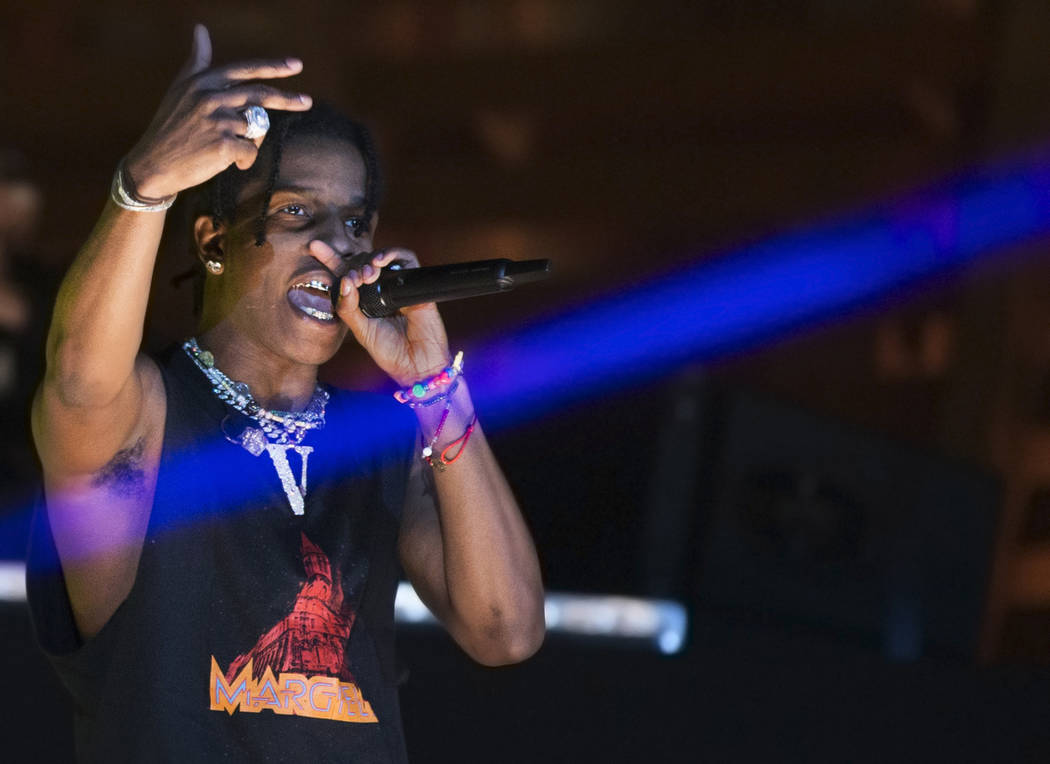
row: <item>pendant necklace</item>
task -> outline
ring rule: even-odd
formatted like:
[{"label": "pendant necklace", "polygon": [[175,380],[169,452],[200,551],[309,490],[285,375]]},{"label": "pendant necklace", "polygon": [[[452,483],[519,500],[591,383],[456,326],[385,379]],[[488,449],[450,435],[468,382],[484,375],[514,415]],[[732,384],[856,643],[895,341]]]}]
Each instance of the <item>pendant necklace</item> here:
[{"label": "pendant necklace", "polygon": [[[312,446],[302,446],[301,442],[308,431],[324,428],[325,408],[330,395],[318,384],[305,410],[301,412],[289,412],[266,409],[254,399],[247,384],[232,380],[214,365],[214,355],[200,348],[195,338],[191,338],[182,345],[185,351],[211,383],[213,394],[230,407],[252,420],[258,427],[247,427],[238,435],[232,436],[223,429],[223,434],[229,441],[242,447],[254,456],[259,456],[265,451],[269,456],[294,515],[304,515],[308,458],[313,451]],[[302,464],[298,484],[294,478],[287,453],[290,449],[298,454]]]}]

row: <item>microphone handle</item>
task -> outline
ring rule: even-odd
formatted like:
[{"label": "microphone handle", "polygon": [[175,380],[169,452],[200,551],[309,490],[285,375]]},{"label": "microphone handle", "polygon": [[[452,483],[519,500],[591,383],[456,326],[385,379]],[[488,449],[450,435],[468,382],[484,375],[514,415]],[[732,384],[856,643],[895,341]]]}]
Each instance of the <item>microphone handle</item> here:
[{"label": "microphone handle", "polygon": [[364,285],[359,289],[359,306],[368,317],[377,318],[395,315],[400,308],[430,302],[440,302],[508,291],[521,282],[536,280],[549,274],[550,260],[535,260],[518,262],[507,259],[492,259],[443,265],[401,269],[384,269],[376,282]]}]

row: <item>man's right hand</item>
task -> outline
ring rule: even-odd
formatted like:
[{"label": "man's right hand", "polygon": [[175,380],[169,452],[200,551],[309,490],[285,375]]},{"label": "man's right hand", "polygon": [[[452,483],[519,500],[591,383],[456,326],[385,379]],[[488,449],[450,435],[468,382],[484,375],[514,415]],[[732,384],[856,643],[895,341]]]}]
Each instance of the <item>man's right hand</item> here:
[{"label": "man's right hand", "polygon": [[289,111],[306,111],[313,103],[308,95],[283,91],[257,81],[294,76],[302,70],[302,61],[293,58],[249,61],[211,68],[211,41],[207,29],[198,23],[195,28],[190,56],[165,95],[157,112],[145,133],[125,159],[125,169],[139,197],[145,200],[160,200],[204,182],[233,164],[244,171],[254,163],[264,136],[251,140],[244,138],[247,123],[240,111],[251,105]]}]

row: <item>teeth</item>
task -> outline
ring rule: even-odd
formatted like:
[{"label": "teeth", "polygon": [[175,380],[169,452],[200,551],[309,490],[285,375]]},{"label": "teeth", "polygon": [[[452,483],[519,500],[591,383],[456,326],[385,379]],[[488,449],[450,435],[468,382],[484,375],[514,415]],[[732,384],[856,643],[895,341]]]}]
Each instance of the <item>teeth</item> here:
[{"label": "teeth", "polygon": [[334,315],[328,312],[317,310],[308,306],[300,306],[300,309],[308,315],[317,319],[329,321],[333,319]]},{"label": "teeth", "polygon": [[313,288],[322,291],[326,293],[330,293],[330,285],[324,282],[317,280],[309,280],[311,281],[294,284],[292,288]]}]

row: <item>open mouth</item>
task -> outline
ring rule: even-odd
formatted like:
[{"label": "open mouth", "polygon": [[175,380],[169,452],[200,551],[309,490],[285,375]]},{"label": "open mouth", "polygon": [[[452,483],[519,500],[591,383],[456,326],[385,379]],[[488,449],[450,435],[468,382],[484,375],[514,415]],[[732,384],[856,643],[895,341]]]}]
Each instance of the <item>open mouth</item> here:
[{"label": "open mouth", "polygon": [[297,283],[292,286],[287,293],[289,302],[297,309],[308,316],[322,322],[330,323],[335,322],[336,318],[332,311],[331,286],[323,281],[313,279]]}]

